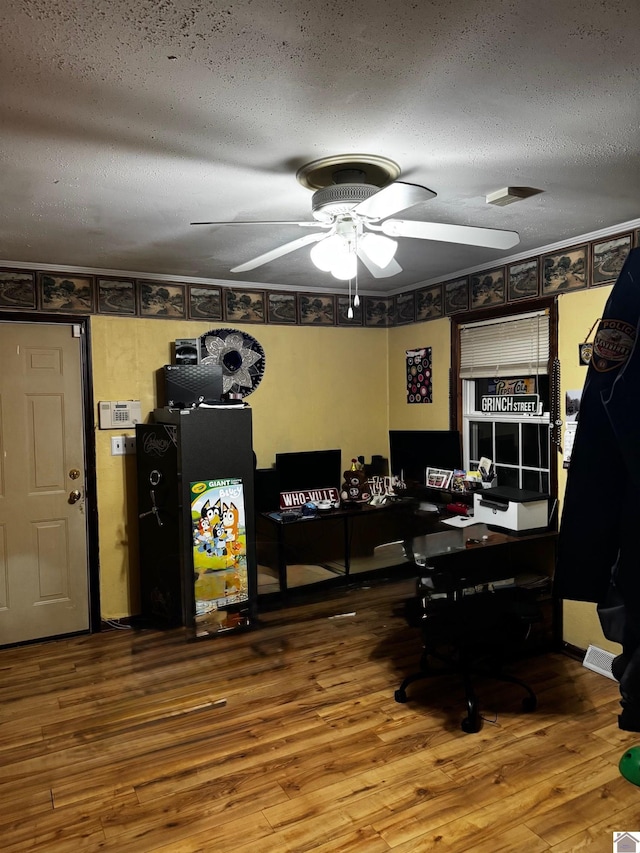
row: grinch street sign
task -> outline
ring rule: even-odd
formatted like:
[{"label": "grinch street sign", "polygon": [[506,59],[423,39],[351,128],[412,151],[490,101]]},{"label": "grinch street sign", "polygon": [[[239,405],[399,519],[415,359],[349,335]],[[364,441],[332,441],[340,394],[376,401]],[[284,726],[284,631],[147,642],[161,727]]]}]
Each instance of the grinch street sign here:
[{"label": "grinch street sign", "polygon": [[495,394],[497,395],[481,396],[481,412],[486,413],[521,414],[542,415],[542,407],[538,394]]}]

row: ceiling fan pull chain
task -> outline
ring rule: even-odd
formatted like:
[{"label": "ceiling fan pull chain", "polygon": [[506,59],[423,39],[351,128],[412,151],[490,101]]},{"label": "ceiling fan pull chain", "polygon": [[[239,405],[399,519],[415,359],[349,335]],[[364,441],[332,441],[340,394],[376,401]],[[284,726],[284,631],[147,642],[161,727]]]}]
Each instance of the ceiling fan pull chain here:
[{"label": "ceiling fan pull chain", "polygon": [[352,279],[350,277],[348,287],[348,308],[347,315],[348,319],[353,319],[352,294]]},{"label": "ceiling fan pull chain", "polygon": [[355,293],[353,301],[353,306],[358,307],[360,303],[358,292],[358,269],[359,265],[358,256],[358,232],[357,227],[354,231],[354,250],[356,258],[355,279]]}]

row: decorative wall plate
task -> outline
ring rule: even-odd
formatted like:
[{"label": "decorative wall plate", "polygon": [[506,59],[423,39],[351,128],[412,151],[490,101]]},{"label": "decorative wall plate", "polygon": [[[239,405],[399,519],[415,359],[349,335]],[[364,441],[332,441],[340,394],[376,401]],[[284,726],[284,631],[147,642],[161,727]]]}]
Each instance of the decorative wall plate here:
[{"label": "decorative wall plate", "polygon": [[265,353],[258,341],[247,333],[229,328],[211,329],[199,337],[201,364],[213,364],[222,366],[223,380],[223,394],[235,394],[244,397],[252,393],[261,381],[265,367]]}]

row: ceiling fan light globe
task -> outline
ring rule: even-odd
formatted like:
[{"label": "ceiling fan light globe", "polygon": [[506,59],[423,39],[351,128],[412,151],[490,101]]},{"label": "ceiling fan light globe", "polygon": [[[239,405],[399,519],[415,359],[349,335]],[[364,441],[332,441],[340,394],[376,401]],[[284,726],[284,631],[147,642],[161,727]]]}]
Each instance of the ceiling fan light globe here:
[{"label": "ceiling fan light globe", "polygon": [[310,259],[315,266],[322,271],[326,272],[330,272],[337,257],[340,257],[347,252],[347,247],[343,238],[335,233],[323,239],[314,245],[310,252]]},{"label": "ceiling fan light globe", "polygon": [[337,258],[331,269],[331,274],[336,278],[340,280],[348,280],[355,277],[357,269],[357,256],[351,252],[340,258]]},{"label": "ceiling fan light globe", "polygon": [[362,238],[360,242],[361,246],[376,265],[382,269],[388,266],[391,261],[394,257],[398,245],[397,241],[393,240],[388,237],[374,233],[368,232]]}]

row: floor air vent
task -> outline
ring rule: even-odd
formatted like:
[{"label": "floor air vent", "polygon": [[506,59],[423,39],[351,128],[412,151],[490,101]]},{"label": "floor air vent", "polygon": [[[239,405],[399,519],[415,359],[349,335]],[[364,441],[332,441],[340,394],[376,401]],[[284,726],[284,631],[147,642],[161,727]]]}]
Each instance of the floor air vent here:
[{"label": "floor air vent", "polygon": [[612,662],[615,655],[596,646],[589,645],[582,664],[587,668],[616,681],[612,673]]}]

